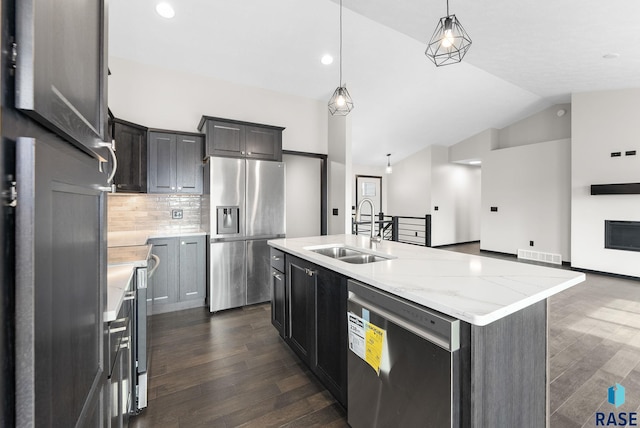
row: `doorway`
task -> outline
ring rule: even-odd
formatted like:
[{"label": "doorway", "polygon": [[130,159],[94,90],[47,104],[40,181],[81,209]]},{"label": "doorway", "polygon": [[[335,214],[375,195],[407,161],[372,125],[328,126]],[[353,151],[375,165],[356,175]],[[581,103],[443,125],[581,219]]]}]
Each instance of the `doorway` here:
[{"label": "doorway", "polygon": [[359,205],[362,199],[367,198],[372,200],[374,204],[374,209],[372,213],[368,205],[363,206],[362,214],[367,215],[376,215],[382,211],[382,176],[356,175],[356,207]]},{"label": "doorway", "polygon": [[326,213],[327,197],[327,155],[283,150],[283,161],[286,167],[286,236],[290,238],[310,236],[327,235],[327,217]]}]

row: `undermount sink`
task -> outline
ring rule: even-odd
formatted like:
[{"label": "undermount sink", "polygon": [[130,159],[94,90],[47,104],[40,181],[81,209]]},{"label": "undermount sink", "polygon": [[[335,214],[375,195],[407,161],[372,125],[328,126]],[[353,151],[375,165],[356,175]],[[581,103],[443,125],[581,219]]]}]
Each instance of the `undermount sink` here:
[{"label": "undermount sink", "polygon": [[365,264],[380,261],[389,260],[389,258],[360,251],[342,246],[336,246],[334,247],[327,247],[312,249],[310,251],[326,256],[348,263],[355,264]]},{"label": "undermount sink", "polygon": [[337,259],[348,263],[357,264],[364,264],[369,263],[386,260],[390,259],[383,257],[370,254],[361,253],[363,254],[341,257]]},{"label": "undermount sink", "polygon": [[356,256],[364,253],[354,250],[344,247],[330,247],[328,248],[324,248],[312,249],[311,251],[330,257],[334,258],[338,258],[352,256]]}]

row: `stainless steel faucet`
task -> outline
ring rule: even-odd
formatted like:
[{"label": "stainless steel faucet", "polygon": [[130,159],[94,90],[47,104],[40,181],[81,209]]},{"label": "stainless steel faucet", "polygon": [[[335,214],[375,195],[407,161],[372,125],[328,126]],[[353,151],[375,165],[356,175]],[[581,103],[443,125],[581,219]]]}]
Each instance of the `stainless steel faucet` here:
[{"label": "stainless steel faucet", "polygon": [[358,205],[356,211],[356,216],[355,220],[356,224],[361,224],[361,211],[362,205],[366,202],[368,202],[371,208],[370,236],[370,247],[374,249],[374,243],[380,243],[382,239],[381,236],[374,236],[375,227],[374,218],[374,208],[375,210],[374,204],[372,200],[368,198],[363,198]]}]

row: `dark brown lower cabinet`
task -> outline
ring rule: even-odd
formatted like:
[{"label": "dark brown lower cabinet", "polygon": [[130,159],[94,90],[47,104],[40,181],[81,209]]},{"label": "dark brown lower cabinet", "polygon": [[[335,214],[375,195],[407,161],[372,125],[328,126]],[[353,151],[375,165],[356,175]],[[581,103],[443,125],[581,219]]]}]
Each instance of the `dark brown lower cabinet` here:
[{"label": "dark brown lower cabinet", "polygon": [[149,243],[153,245],[151,252],[159,258],[159,264],[153,275],[148,282],[148,302],[150,302],[149,313],[154,314],[168,312],[197,307],[205,305],[206,297],[206,236],[184,236],[182,237],[158,238],[150,239]]},{"label": "dark brown lower cabinet", "polygon": [[347,334],[346,308],[347,294],[347,278],[334,272],[293,256],[286,254],[286,298],[287,306],[285,339],[290,346],[341,404],[346,407],[347,401],[347,352],[346,348]]},{"label": "dark brown lower cabinet", "polygon": [[106,196],[97,186],[105,182],[95,159],[49,134],[35,130],[38,138],[16,138],[16,161],[18,196],[16,210],[16,354],[16,426],[100,426],[105,414],[104,385],[107,375],[104,341],[105,333],[102,322],[106,296]]}]

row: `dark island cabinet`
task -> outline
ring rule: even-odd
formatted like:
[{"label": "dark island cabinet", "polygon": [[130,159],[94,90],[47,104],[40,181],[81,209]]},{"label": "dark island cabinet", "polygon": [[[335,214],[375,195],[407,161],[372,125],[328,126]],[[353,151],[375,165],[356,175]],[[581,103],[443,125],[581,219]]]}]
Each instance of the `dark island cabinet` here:
[{"label": "dark island cabinet", "polygon": [[112,122],[112,136],[118,161],[118,166],[114,178],[114,182],[117,192],[147,193],[147,128],[133,123],[115,118]]},{"label": "dark island cabinet", "polygon": [[311,366],[312,362],[311,355],[313,351],[314,306],[313,302],[315,282],[313,266],[307,262],[303,260],[287,256],[287,293],[286,298],[288,306],[289,317],[288,322],[289,330],[285,336],[287,341],[292,348],[304,362]]},{"label": "dark island cabinet", "polygon": [[148,135],[148,179],[148,193],[180,193],[201,194],[203,190],[203,137],[199,134],[176,133],[167,131],[150,131]]},{"label": "dark island cabinet", "polygon": [[286,280],[284,259],[285,259],[284,253],[276,249],[270,248],[270,256],[272,289],[271,298],[271,320],[272,324],[278,331],[281,337],[285,337],[286,321]]},{"label": "dark island cabinet", "polygon": [[274,126],[203,116],[198,129],[206,135],[206,141],[205,152],[207,156],[216,156],[282,161],[282,132],[284,128]]},{"label": "dark island cabinet", "polygon": [[341,275],[291,255],[286,254],[287,278],[286,300],[288,309],[285,313],[288,330],[285,335],[285,340],[296,353],[311,369],[324,385],[342,405],[346,407],[347,397],[347,321],[346,314],[347,292],[347,278]]},{"label": "dark island cabinet", "polygon": [[188,236],[150,239],[149,243],[153,245],[152,252],[159,260],[159,264],[149,280],[148,302],[150,306],[150,313],[161,313],[202,306],[205,304],[206,294],[206,236],[196,235],[198,236]]},{"label": "dark island cabinet", "polygon": [[347,393],[347,278],[330,270],[318,268],[316,276],[315,299],[316,316],[315,323],[315,339],[316,347],[314,371],[323,382],[331,393],[346,407]]}]

